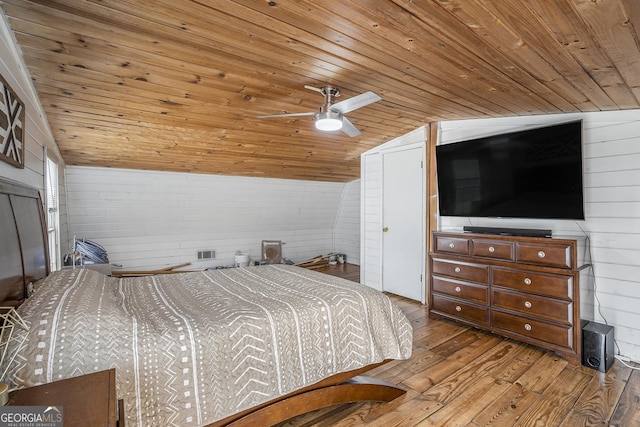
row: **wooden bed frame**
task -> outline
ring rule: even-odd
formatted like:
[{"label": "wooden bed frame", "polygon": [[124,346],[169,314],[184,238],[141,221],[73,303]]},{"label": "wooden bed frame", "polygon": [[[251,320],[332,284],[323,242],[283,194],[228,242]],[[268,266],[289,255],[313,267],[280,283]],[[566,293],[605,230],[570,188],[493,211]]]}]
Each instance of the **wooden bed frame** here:
[{"label": "wooden bed frame", "polygon": [[42,201],[37,190],[19,183],[0,178],[0,239],[1,243],[0,248],[0,306],[18,306],[27,296],[28,284],[45,277],[49,274],[49,266],[47,234]]},{"label": "wooden bed frame", "polygon": [[289,419],[295,416],[331,406],[347,403],[370,401],[389,402],[405,394],[406,391],[386,382],[359,375],[390,361],[387,360],[381,363],[364,367],[360,369],[339,374],[329,377],[313,385],[249,409],[213,423],[205,427],[239,427],[270,426]]},{"label": "wooden bed frame", "polygon": [[[37,190],[19,183],[0,178],[0,241],[4,243],[0,247],[0,306],[18,306],[27,296],[30,283],[45,277],[49,274],[47,231],[42,201]],[[208,427],[272,425],[311,411],[339,404],[362,401],[391,401],[403,395],[406,391],[390,384],[370,378],[358,376],[389,361],[383,362],[329,377],[317,383],[210,424]]]}]

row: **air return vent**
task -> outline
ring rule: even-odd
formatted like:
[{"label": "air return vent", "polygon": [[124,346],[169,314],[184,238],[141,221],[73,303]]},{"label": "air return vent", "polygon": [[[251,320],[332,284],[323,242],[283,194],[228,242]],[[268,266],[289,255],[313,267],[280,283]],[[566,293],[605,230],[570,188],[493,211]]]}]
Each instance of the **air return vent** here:
[{"label": "air return vent", "polygon": [[197,259],[200,260],[211,259],[215,259],[215,250],[202,250],[197,252]]}]

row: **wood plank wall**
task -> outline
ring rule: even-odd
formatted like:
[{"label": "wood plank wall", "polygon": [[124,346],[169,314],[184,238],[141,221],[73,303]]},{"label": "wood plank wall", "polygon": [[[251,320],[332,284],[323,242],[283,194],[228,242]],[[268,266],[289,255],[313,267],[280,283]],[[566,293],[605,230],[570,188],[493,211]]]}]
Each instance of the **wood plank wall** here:
[{"label": "wood plank wall", "polygon": [[442,230],[461,230],[464,225],[492,226],[553,229],[553,235],[589,235],[595,275],[595,282],[581,286],[581,307],[582,317],[604,323],[604,320],[614,326],[616,342],[621,353],[635,361],[640,361],[640,253],[640,110],[629,110],[617,112],[606,112],[442,122],[440,143],[447,143],[519,129],[579,119],[583,120],[585,208],[586,221],[555,221],[440,217],[438,228]]},{"label": "wood plank wall", "polygon": [[[71,166],[67,168],[69,221],[72,235],[96,241],[107,249],[111,262],[123,265],[124,269],[149,269],[192,262],[192,268],[206,268],[233,264],[233,256],[237,249],[259,261],[262,240],[280,240],[284,241],[283,256],[297,262],[334,251],[335,239],[340,241],[360,231],[347,231],[348,225],[353,214],[344,212],[339,222],[341,231],[333,236],[341,200],[359,197],[353,191],[343,197],[344,183],[336,183],[146,171]],[[196,261],[197,250],[216,250],[216,260]],[[348,259],[357,259],[349,247],[338,245],[347,249]],[[347,200],[345,206],[354,204]]]}]

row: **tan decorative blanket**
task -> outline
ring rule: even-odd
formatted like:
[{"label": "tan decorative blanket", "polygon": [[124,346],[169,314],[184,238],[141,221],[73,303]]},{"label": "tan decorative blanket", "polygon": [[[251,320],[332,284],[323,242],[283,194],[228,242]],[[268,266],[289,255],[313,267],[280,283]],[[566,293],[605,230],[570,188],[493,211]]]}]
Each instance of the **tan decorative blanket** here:
[{"label": "tan decorative blanket", "polygon": [[316,382],[326,377],[388,359],[407,359],[411,354],[412,328],[405,316],[384,294],[353,282],[292,266],[274,265],[158,276],[120,279],[108,277],[94,271],[79,269],[55,272],[38,285],[36,293],[17,310],[31,327],[28,340],[7,380],[17,387],[29,386],[116,367],[118,398],[124,399],[127,426],[173,426],[204,425]]}]

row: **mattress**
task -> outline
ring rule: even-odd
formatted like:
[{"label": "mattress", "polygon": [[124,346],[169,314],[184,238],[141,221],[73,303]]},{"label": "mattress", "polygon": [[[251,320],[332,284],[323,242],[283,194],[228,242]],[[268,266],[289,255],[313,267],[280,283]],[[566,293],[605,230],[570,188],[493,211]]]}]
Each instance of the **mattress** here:
[{"label": "mattress", "polygon": [[397,306],[384,294],[357,283],[293,266],[270,265],[133,278],[112,278],[84,268],[56,271],[37,284],[35,293],[17,310],[30,327],[26,342],[5,380],[14,388],[26,387],[112,368],[116,369],[117,397],[124,400],[127,425],[152,426],[173,426],[204,425],[320,381],[326,377],[390,359],[406,359],[411,355],[412,331],[410,323]]}]

